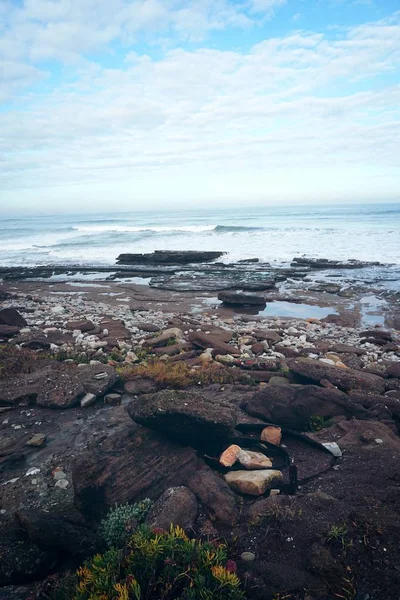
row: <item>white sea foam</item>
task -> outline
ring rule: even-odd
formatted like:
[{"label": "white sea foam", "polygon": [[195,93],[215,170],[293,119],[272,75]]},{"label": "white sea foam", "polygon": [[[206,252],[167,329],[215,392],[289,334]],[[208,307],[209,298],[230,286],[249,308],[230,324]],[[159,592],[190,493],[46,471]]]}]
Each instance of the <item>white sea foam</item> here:
[{"label": "white sea foam", "polygon": [[91,226],[74,226],[73,229],[80,232],[97,234],[102,233],[125,233],[133,232],[131,233],[150,232],[160,233],[177,232],[198,233],[212,231],[216,229],[218,225],[204,225],[194,226],[190,225],[184,226],[172,226],[168,227],[164,226],[144,226],[140,227],[136,226],[112,225],[95,225]]}]

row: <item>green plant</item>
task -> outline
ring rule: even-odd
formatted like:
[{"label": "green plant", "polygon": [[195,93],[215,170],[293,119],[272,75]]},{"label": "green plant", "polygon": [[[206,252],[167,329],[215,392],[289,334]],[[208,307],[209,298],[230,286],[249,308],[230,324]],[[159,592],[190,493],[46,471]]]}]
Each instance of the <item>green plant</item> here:
[{"label": "green plant", "polygon": [[121,548],[125,545],[137,525],[143,523],[152,504],[149,498],[135,504],[117,505],[109,511],[105,518],[101,521],[99,529],[99,534],[101,538],[105,543],[108,548],[114,547]]},{"label": "green plant", "polygon": [[312,415],[309,420],[307,428],[308,431],[313,432],[317,432],[323,429],[324,427],[324,419],[322,416],[318,415]]},{"label": "green plant", "polygon": [[240,581],[236,574],[236,563],[227,559],[227,547],[223,544],[217,545],[188,538],[181,528],[171,526],[170,532],[141,527],[132,536],[124,552],[112,549],[102,555],[97,555],[86,563],[77,571],[75,590],[68,600],[243,600],[244,594],[240,586]]},{"label": "green plant", "polygon": [[353,545],[353,541],[348,539],[348,528],[345,522],[341,524],[336,524],[331,527],[327,533],[326,538],[326,542],[339,542],[343,553],[346,553],[347,549]]}]

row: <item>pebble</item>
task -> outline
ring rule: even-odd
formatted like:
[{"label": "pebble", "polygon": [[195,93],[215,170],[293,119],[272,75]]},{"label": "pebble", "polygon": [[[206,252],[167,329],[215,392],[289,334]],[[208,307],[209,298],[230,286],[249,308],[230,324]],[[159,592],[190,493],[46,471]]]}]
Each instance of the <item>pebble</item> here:
[{"label": "pebble", "polygon": [[250,562],[255,560],[255,554],[251,552],[249,552],[245,551],[247,552],[243,552],[240,556],[241,559],[246,562]]},{"label": "pebble", "polygon": [[66,479],[62,479],[64,480],[57,480],[55,484],[55,487],[60,489],[64,490],[68,487],[69,483]]}]

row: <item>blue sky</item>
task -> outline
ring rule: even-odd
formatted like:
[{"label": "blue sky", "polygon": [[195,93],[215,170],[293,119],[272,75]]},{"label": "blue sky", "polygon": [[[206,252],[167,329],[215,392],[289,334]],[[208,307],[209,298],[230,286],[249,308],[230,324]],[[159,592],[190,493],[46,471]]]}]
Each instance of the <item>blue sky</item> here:
[{"label": "blue sky", "polygon": [[200,206],[324,202],[400,201],[400,0],[113,0],[1,0],[0,5],[0,210],[39,210],[102,210],[181,206]]}]

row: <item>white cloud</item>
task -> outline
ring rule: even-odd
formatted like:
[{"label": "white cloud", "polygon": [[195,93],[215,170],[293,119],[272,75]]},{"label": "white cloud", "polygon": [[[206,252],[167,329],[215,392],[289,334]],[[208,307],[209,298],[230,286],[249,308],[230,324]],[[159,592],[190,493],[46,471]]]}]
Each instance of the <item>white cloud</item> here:
[{"label": "white cloud", "polygon": [[[99,16],[90,38],[85,39],[86,17],[95,11],[95,2],[87,0],[80,5],[71,0],[57,11],[54,2],[31,0],[24,9],[38,15],[52,14],[52,25],[31,30],[33,44],[28,48],[32,60],[58,55],[71,62],[73,77],[45,95],[26,95],[24,109],[0,113],[0,189],[11,199],[12,190],[51,188],[55,186],[87,185],[91,189],[113,185],[126,190],[157,190],[160,197],[164,194],[167,180],[176,188],[208,177],[208,186],[235,193],[234,179],[243,173],[242,180],[264,190],[268,177],[291,181],[291,174],[299,170],[324,173],[329,169],[363,171],[368,175],[377,169],[393,171],[400,168],[400,85],[374,86],[374,77],[393,72],[400,67],[400,16],[336,33],[335,39],[329,39],[320,33],[299,31],[281,38],[270,38],[256,45],[247,52],[225,51],[203,48],[192,51],[176,48],[166,51],[159,61],[128,49],[123,67],[106,69],[83,58],[82,52],[106,43],[117,35],[134,35],[138,22],[128,10],[124,24],[118,20],[128,5],[119,2],[119,18]],[[242,18],[234,5],[203,0],[184,10],[177,0],[166,27],[201,37],[207,27],[217,29],[228,20]],[[11,84],[16,91],[23,80],[35,81],[42,74],[36,66],[9,60],[3,66],[7,87]],[[138,20],[160,30],[165,8],[154,0],[141,3]],[[16,29],[3,43],[3,52],[22,56]],[[26,26],[26,18],[17,12],[11,19]]]}]

